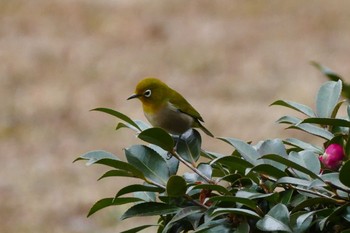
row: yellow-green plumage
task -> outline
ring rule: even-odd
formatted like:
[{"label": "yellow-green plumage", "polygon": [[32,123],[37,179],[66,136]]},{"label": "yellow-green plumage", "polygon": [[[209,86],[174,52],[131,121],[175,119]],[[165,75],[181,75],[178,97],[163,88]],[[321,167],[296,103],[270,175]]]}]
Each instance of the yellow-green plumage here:
[{"label": "yellow-green plumage", "polygon": [[161,81],[155,78],[146,78],[140,81],[136,87],[135,94],[129,97],[128,99],[137,98],[142,102],[144,114],[148,120],[153,126],[162,128],[173,134],[180,135],[189,129],[197,127],[202,129],[207,134],[213,137],[213,134],[202,125],[203,120],[201,116],[184,97]]}]

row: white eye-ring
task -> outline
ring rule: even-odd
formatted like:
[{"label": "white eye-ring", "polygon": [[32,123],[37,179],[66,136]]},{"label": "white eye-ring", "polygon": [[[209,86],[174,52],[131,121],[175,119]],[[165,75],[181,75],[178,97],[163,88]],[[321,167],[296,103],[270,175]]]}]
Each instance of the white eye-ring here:
[{"label": "white eye-ring", "polygon": [[150,89],[149,89],[144,92],[144,96],[148,98],[149,97],[150,97],[152,93]]}]

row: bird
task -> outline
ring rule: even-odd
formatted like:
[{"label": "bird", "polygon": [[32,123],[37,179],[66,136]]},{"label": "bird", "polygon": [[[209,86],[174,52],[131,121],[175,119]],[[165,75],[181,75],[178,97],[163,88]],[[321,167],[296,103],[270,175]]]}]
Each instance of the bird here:
[{"label": "bird", "polygon": [[134,94],[130,96],[127,100],[138,98],[141,101],[143,108],[144,115],[153,127],[159,127],[174,135],[178,135],[179,137],[191,128],[200,128],[203,132],[212,137],[215,137],[208,129],[203,126],[204,121],[202,117],[194,107],[179,93],[157,78],[149,77],[140,81],[136,86]]}]

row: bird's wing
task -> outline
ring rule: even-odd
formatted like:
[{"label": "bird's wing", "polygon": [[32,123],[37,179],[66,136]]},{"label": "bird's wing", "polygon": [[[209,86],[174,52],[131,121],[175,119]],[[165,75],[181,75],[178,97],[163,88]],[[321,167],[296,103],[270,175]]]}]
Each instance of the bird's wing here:
[{"label": "bird's wing", "polygon": [[197,120],[204,122],[202,117],[201,116],[187,100],[180,94],[175,91],[173,91],[172,95],[171,93],[171,98],[169,98],[169,102],[179,111],[192,117]]}]

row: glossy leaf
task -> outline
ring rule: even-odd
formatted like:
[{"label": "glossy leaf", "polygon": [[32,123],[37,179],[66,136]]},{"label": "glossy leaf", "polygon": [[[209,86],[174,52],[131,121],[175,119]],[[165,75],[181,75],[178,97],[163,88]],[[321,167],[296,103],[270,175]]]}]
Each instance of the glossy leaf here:
[{"label": "glossy leaf", "polygon": [[290,216],[290,221],[293,229],[293,233],[303,233],[310,227],[312,223],[313,217],[317,212],[318,211],[312,211],[310,212],[301,212],[295,213]]},{"label": "glossy leaf", "polygon": [[340,182],[349,188],[350,188],[350,160],[346,161],[344,165],[341,168],[339,174],[339,178]]},{"label": "glossy leaf", "polygon": [[174,146],[174,141],[170,135],[169,133],[168,133],[164,130],[160,128],[150,128],[141,132],[137,137],[144,141],[158,146],[167,151],[172,151]]},{"label": "glossy leaf", "polygon": [[146,179],[145,178],[142,172],[132,165],[126,162],[120,160],[114,155],[110,153],[105,151],[98,150],[96,151],[91,151],[85,154],[84,154],[74,161],[81,160],[88,160],[87,165],[98,164],[109,166],[115,168],[119,170],[123,170],[127,173],[124,174],[130,173],[133,177],[137,177],[142,179]]},{"label": "glossy leaf", "polygon": [[337,74],[329,68],[322,65],[314,61],[311,61],[311,64],[324,74],[326,76],[332,80],[333,81],[338,81],[340,79],[341,81],[341,76]]},{"label": "glossy leaf", "polygon": [[325,227],[326,227],[329,222],[330,222],[335,218],[339,217],[339,216],[344,210],[345,209],[347,208],[348,204],[347,204],[340,206],[334,209],[332,213],[330,214],[325,218],[319,222],[319,226],[322,231]]},{"label": "glossy leaf", "polygon": [[276,194],[277,193],[259,193],[259,192],[247,189],[242,189],[238,191],[237,190],[236,197],[238,197],[245,198],[253,200],[255,199],[268,198]]},{"label": "glossy leaf", "polygon": [[155,202],[157,198],[156,193],[157,192],[147,191],[139,191],[137,192],[133,192],[133,196],[137,198],[139,198],[146,202]]},{"label": "glossy leaf", "polygon": [[273,160],[277,162],[281,163],[291,168],[295,169],[308,175],[312,178],[315,179],[320,179],[320,177],[319,176],[308,169],[294,162],[282,157],[278,155],[270,154],[271,155],[267,155],[263,156],[264,159],[268,159]]},{"label": "glossy leaf", "polygon": [[292,177],[283,177],[276,181],[277,184],[290,184],[300,186],[308,187],[311,183],[312,182],[304,179],[303,179]]},{"label": "glossy leaf", "polygon": [[293,232],[289,225],[289,214],[288,210],[286,206],[282,204],[277,204],[261,219],[257,222],[257,226],[259,230],[266,231],[276,231]]},{"label": "glossy leaf", "polygon": [[279,118],[276,122],[276,123],[283,124],[288,124],[295,125],[301,122],[302,120],[299,118],[292,116],[283,116]]},{"label": "glossy leaf", "polygon": [[253,165],[245,160],[241,158],[234,156],[227,156],[216,159],[215,159],[209,164],[213,165],[218,164],[227,168],[233,173],[236,171],[238,171],[242,174],[244,174],[246,169],[249,168],[253,167]]},{"label": "glossy leaf", "polygon": [[332,118],[308,118],[304,120],[303,119],[302,123],[310,123],[322,125],[327,125],[343,127],[350,127],[350,121],[343,119],[336,118],[338,119]]},{"label": "glossy leaf", "polygon": [[88,166],[93,164],[103,159],[118,160],[119,160],[119,158],[113,154],[109,152],[101,150],[94,150],[96,151],[91,151],[84,154],[80,156],[80,157],[73,161],[74,162],[78,161],[79,160],[88,160],[86,164]]},{"label": "glossy leaf", "polygon": [[[310,171],[314,174],[319,174],[321,169],[321,167],[320,162],[318,157],[314,152],[310,151],[304,151],[296,152],[292,151],[287,158],[291,161],[302,166]],[[309,175],[297,170],[293,171],[301,178],[310,179]]]},{"label": "glossy leaf", "polygon": [[236,150],[240,153],[242,157],[248,161],[250,163],[254,165],[257,165],[262,163],[262,161],[258,160],[260,157],[259,153],[256,150],[256,149],[247,143],[238,139],[231,138],[227,138],[221,137],[219,139],[230,144],[231,145],[236,148]]},{"label": "glossy leaf", "polygon": [[250,174],[251,174],[255,172],[279,179],[280,178],[288,175],[283,171],[282,171],[274,166],[273,166],[269,164],[261,164],[259,165],[258,165],[249,170],[247,171],[250,171],[246,174],[249,178]]},{"label": "glossy leaf", "polygon": [[166,186],[166,191],[169,197],[179,197],[183,196],[186,192],[187,188],[187,186],[186,182],[183,177],[175,175],[174,175],[169,178],[169,179]]},{"label": "glossy leaf", "polygon": [[[266,140],[261,142],[255,146],[254,147],[260,155],[261,156],[268,154],[276,154],[286,158],[288,157],[285,147],[281,139],[273,139],[271,140]],[[286,166],[280,163],[270,160],[264,160],[264,163],[272,166],[282,171],[286,170]]]},{"label": "glossy leaf", "polygon": [[314,197],[316,198],[311,198],[307,199],[299,204],[293,208],[292,212],[296,212],[310,207],[316,206],[322,204],[326,205],[331,204],[336,204],[337,201],[334,199],[330,198],[318,197]]},{"label": "glossy leaf", "polygon": [[134,184],[133,184],[124,187],[120,189],[116,195],[116,198],[123,195],[130,193],[144,191],[155,192],[160,193],[166,191],[162,188],[148,185]]},{"label": "glossy leaf", "polygon": [[98,180],[100,180],[104,178],[111,177],[136,177],[131,172],[123,170],[110,170],[108,171],[101,176]]},{"label": "glossy leaf", "polygon": [[230,195],[231,193],[224,187],[220,185],[212,184],[198,184],[193,187],[193,189],[204,189],[216,191],[223,194],[227,194]]},{"label": "glossy leaf", "polygon": [[345,190],[350,193],[350,187],[349,187],[345,185],[340,181],[340,177],[339,172],[332,172],[334,173],[330,173],[324,174],[321,176],[325,183],[326,182],[331,183],[335,186]]},{"label": "glossy leaf", "polygon": [[270,105],[278,105],[290,108],[300,112],[310,117],[314,117],[315,115],[315,114],[311,108],[305,105],[291,101],[279,100],[278,100],[274,102]]},{"label": "glossy leaf", "polygon": [[87,216],[88,217],[95,213],[96,212],[102,209],[110,206],[119,205],[130,203],[132,203],[142,201],[142,199],[131,197],[127,197],[125,198],[105,198],[100,200],[96,202],[90,210]]},{"label": "glossy leaf", "polygon": [[179,160],[173,156],[169,157],[169,153],[158,146],[151,144],[150,143],[149,147],[158,153],[165,161],[166,162],[170,172],[170,175],[174,175],[178,173],[177,172],[179,167]]},{"label": "glossy leaf", "polygon": [[170,172],[168,167],[164,159],[160,155],[150,148],[142,145],[134,145],[126,150],[125,148],[125,153],[128,163],[129,163],[137,168],[142,171],[145,177],[159,184],[165,185],[170,176]]},{"label": "glossy leaf", "polygon": [[203,211],[203,208],[198,206],[188,206],[190,207],[186,207],[177,212],[176,214],[167,225],[163,230],[162,232],[165,233],[169,232],[170,228],[174,225],[173,224],[191,215],[193,215],[199,213]]},{"label": "glossy leaf", "polygon": [[316,100],[316,112],[318,117],[324,118],[328,118],[332,116],[332,113],[339,100],[342,88],[342,83],[340,80],[336,82],[332,81],[331,81],[324,83],[319,90]]},{"label": "glossy leaf", "polygon": [[177,146],[177,151],[180,156],[188,162],[192,164],[196,164],[194,163],[197,162],[200,157],[201,151],[201,145],[202,141],[200,133],[196,130],[192,129],[193,130],[188,130],[188,131],[181,135],[181,139],[178,139]]},{"label": "glossy leaf", "polygon": [[218,208],[214,210],[211,215],[212,217],[216,217],[224,214],[228,214],[232,213],[234,214],[246,216],[254,218],[260,218],[260,216],[255,212],[247,209],[235,208]]},{"label": "glossy leaf", "polygon": [[329,140],[331,140],[334,136],[332,133],[321,127],[319,127],[315,125],[308,123],[302,123],[297,125],[296,125],[288,127],[288,128],[293,129],[298,129],[313,135]]},{"label": "glossy leaf", "polygon": [[256,209],[257,205],[256,205],[255,201],[252,200],[248,198],[244,198],[235,196],[213,196],[215,197],[210,197],[209,200],[211,202],[218,201],[216,202],[234,203],[238,203],[242,205],[244,205],[252,209]]},{"label": "glossy leaf", "polygon": [[322,154],[325,152],[322,149],[314,145],[300,140],[295,138],[288,138],[284,140],[285,143],[296,147],[305,150],[310,150],[316,153]]},{"label": "glossy leaf", "polygon": [[141,130],[137,124],[130,118],[124,114],[120,112],[116,111],[112,109],[106,108],[96,108],[91,110],[92,111],[98,111],[106,113],[116,117],[122,120],[138,129],[140,132]]},{"label": "glossy leaf", "polygon": [[130,208],[121,216],[121,220],[122,220],[133,217],[148,216],[166,215],[171,214],[177,213],[179,211],[179,207],[174,206],[162,203],[154,202],[147,202],[143,203],[137,204]]},{"label": "glossy leaf", "polygon": [[214,233],[218,232],[223,233],[232,233],[232,225],[228,220],[220,218],[221,219],[213,220],[205,222],[196,229],[193,233]]}]

